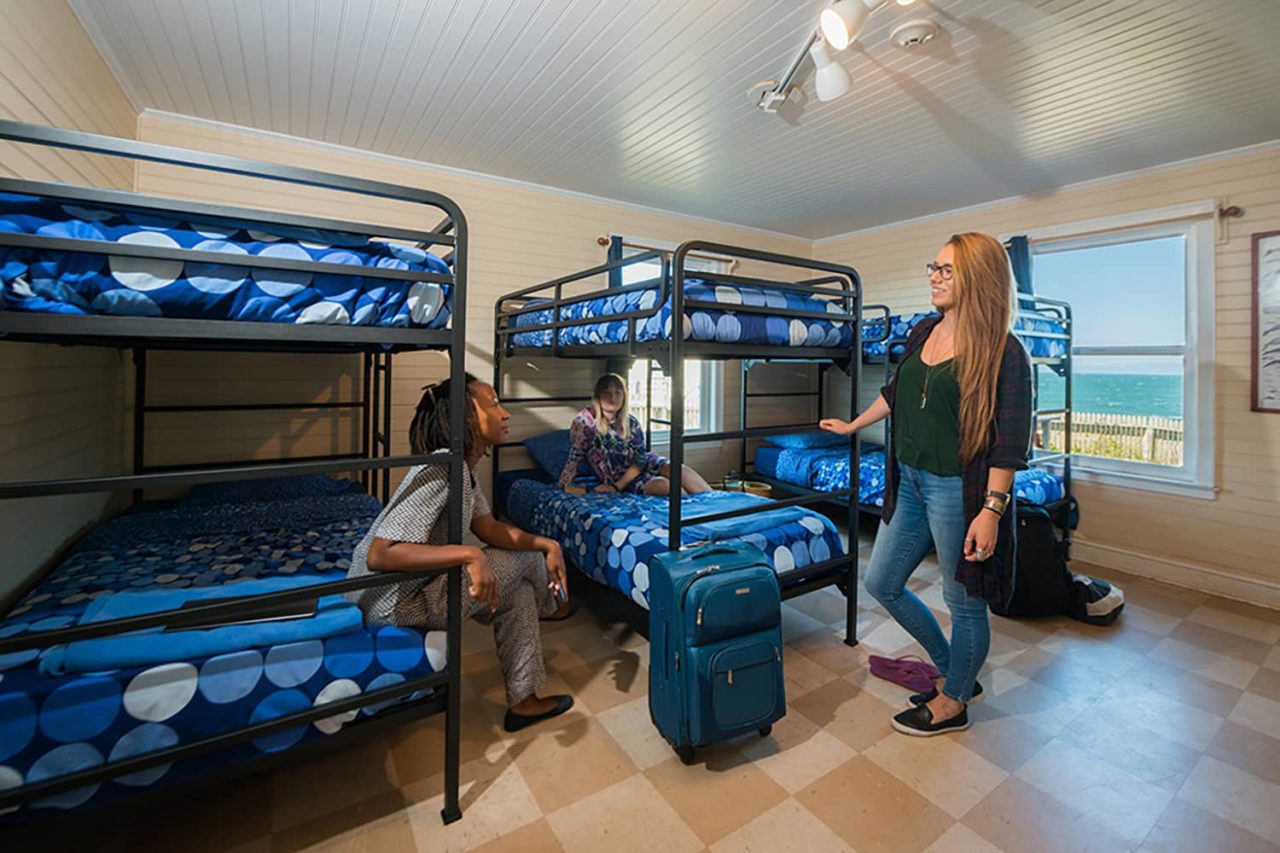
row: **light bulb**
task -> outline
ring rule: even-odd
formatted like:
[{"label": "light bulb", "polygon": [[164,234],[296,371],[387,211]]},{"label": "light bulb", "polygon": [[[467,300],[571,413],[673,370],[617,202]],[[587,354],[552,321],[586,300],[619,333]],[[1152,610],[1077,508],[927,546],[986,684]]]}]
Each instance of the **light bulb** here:
[{"label": "light bulb", "polygon": [[848,92],[852,84],[852,80],[847,70],[839,63],[834,61],[829,55],[823,42],[819,39],[810,47],[810,54],[815,66],[815,89],[819,99],[824,102],[833,100]]}]

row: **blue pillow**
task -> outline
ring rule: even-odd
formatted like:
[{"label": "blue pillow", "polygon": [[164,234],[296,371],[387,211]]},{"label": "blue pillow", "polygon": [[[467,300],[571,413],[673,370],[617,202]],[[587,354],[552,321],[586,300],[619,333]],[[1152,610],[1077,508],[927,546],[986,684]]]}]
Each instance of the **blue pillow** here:
[{"label": "blue pillow", "polygon": [[[522,444],[533,459],[554,481],[559,478],[568,460],[571,434],[570,429],[562,429],[524,439]],[[580,464],[576,473],[575,482],[584,477],[595,477],[585,458]]]},{"label": "blue pillow", "polygon": [[562,429],[524,439],[522,444],[538,465],[552,478],[559,478],[568,460],[570,441],[570,429]]},{"label": "blue pillow", "polygon": [[850,437],[820,430],[814,431],[770,436],[766,438],[766,442],[775,446],[790,449],[805,449],[847,446]]}]

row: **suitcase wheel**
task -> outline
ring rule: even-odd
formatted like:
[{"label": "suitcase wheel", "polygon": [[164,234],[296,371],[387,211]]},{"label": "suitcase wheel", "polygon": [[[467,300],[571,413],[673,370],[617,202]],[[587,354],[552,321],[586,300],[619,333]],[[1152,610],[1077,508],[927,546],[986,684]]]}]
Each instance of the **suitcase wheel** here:
[{"label": "suitcase wheel", "polygon": [[772,728],[772,724],[763,727],[758,730],[759,735],[762,737],[767,737],[771,734]]},{"label": "suitcase wheel", "polygon": [[682,744],[676,747],[677,754],[684,765],[691,765],[694,761],[694,747],[690,744]]}]

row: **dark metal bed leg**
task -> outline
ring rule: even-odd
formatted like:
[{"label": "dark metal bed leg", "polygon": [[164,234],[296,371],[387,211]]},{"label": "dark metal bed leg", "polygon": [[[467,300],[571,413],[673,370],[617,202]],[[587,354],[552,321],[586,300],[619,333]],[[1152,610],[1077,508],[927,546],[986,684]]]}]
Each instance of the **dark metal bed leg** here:
[{"label": "dark metal bed leg", "polygon": [[[134,398],[133,451],[132,466],[134,475],[141,475],[145,467],[145,438],[146,422],[147,350],[142,347],[135,347],[132,352],[135,369]],[[135,506],[143,502],[144,495],[143,490],[137,489],[132,492],[132,501]]]},{"label": "dark metal bed leg", "polygon": [[[388,457],[392,455],[391,427],[392,407],[392,353],[388,352],[384,357],[383,392],[383,398],[382,455]],[[381,500],[384,505],[388,503],[390,499],[391,468],[382,470],[381,495]]]},{"label": "dark metal bed leg", "polygon": [[[462,593],[460,569],[453,569],[448,575],[448,638],[447,665],[449,673],[445,727],[445,755],[444,802],[441,813],[442,823],[449,824],[462,818],[459,800],[460,746],[460,693],[461,597]],[[453,514],[460,516],[460,509],[453,509]]]},{"label": "dark metal bed leg", "polygon": [[[361,458],[368,459],[371,455],[371,433],[372,403],[370,393],[370,389],[372,374],[372,354],[366,351],[362,356],[362,365],[363,369],[361,389]],[[372,494],[370,484],[371,478],[369,469],[364,469],[360,475],[362,485],[366,492]]]}]

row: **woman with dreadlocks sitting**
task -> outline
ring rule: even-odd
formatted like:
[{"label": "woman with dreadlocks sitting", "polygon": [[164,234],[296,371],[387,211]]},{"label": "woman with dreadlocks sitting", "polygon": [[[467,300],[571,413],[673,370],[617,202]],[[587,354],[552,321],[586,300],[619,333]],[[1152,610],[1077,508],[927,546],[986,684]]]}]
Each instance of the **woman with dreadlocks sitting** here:
[{"label": "woman with dreadlocks sitting", "polygon": [[[474,467],[490,447],[505,440],[510,415],[499,402],[495,388],[467,374],[464,450],[467,465],[461,498],[464,523],[487,548],[448,543],[448,506],[456,497],[449,494],[447,465],[413,466],[353,553],[350,578],[386,571],[411,573],[461,564],[464,572],[462,614],[494,627],[497,651],[505,682],[508,707],[503,726],[509,733],[568,711],[574,702],[569,695],[538,696],[546,681],[538,621],[568,616],[565,564],[558,543],[496,520],[475,480]],[[442,574],[357,592],[359,604],[369,622],[442,630],[447,624],[447,582]],[[412,453],[422,454],[449,449],[450,380],[425,388],[409,430]]]}]

